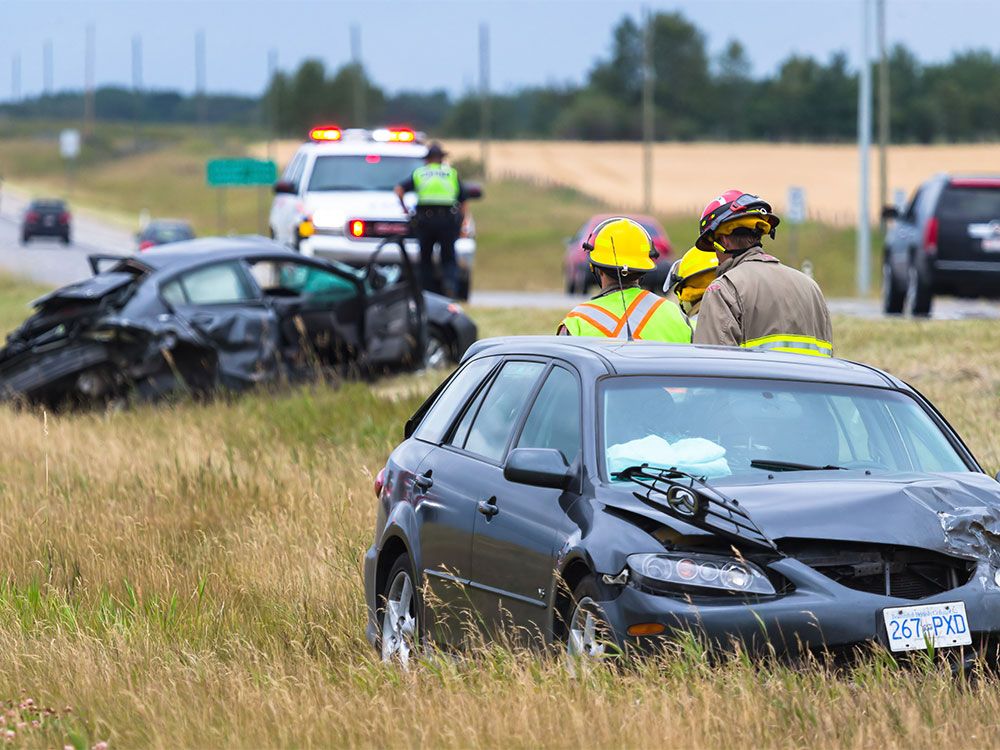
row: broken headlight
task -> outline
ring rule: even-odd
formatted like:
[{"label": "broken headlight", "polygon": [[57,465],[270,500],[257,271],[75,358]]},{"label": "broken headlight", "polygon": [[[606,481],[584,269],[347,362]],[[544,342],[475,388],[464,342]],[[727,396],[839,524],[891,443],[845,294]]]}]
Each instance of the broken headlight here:
[{"label": "broken headlight", "polygon": [[742,559],[714,555],[683,553],[633,554],[627,558],[627,565],[630,572],[630,580],[641,587],[657,591],[671,591],[697,589],[761,595],[775,595],[775,589],[763,572],[754,564]]}]

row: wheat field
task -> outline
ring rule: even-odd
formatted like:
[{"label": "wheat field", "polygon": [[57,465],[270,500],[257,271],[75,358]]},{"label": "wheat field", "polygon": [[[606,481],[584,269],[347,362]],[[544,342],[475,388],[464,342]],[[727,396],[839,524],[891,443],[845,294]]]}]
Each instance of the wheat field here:
[{"label": "wheat field", "polygon": [[[857,147],[847,144],[743,143],[658,143],[654,145],[653,211],[666,215],[698,215],[710,198],[733,186],[768,198],[779,212],[785,212],[789,186],[804,187],[808,219],[840,226],[855,225],[858,214],[859,157]],[[643,204],[642,145],[637,143],[607,143],[560,141],[492,141],[487,152],[488,176],[492,179],[514,178],[567,186],[599,199],[613,209],[636,210]],[[979,173],[1000,171],[1000,143],[944,145],[899,145],[888,148],[888,185],[890,202],[896,188],[908,195],[929,176],[939,172]],[[479,141],[445,141],[452,160],[464,158],[479,159],[482,153]],[[878,218],[877,152],[872,149],[869,217],[873,223]],[[300,146],[300,141],[280,141],[272,152],[283,166]],[[262,155],[267,149],[260,144],[252,150]]]},{"label": "wheat field", "polygon": [[[424,375],[360,384],[103,414],[48,414],[0,409],[0,449],[5,457],[0,482],[0,741],[11,731],[11,747],[260,747],[649,747],[933,747],[995,744],[1000,718],[1000,684],[992,676],[966,685],[933,663],[904,671],[875,655],[848,673],[835,673],[821,665],[751,664],[739,658],[713,665],[691,644],[642,663],[594,668],[570,677],[559,657],[492,646],[449,658],[433,657],[406,673],[379,664],[363,636],[364,612],[360,561],[374,526],[373,477],[400,436],[402,423],[439,379]],[[1000,468],[1000,444],[993,432],[1000,400],[1000,363],[991,322],[838,321],[835,332],[839,353],[887,366],[931,395],[989,470]],[[473,308],[484,334],[548,331],[555,321]]]}]

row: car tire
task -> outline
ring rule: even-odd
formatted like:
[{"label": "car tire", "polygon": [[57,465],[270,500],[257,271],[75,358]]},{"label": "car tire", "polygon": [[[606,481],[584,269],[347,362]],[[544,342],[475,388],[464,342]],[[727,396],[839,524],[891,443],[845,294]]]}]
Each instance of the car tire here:
[{"label": "car tire", "polygon": [[62,244],[66,245],[70,245],[71,239],[69,235],[63,235],[62,237],[61,235],[61,240]]},{"label": "car tire", "polygon": [[565,288],[566,294],[572,296],[577,294],[577,281],[571,273],[566,276]]},{"label": "car tire", "polygon": [[397,558],[386,579],[384,590],[380,592],[377,612],[378,640],[377,646],[383,662],[397,664],[406,669],[416,654],[421,632],[417,592],[411,564],[408,556],[404,554]]},{"label": "car tire", "polygon": [[887,256],[883,262],[882,294],[883,310],[884,314],[902,314],[907,290],[895,274],[890,261]]},{"label": "car tire", "polygon": [[620,653],[612,630],[598,601],[601,597],[596,578],[591,574],[587,574],[574,588],[565,625],[567,655],[571,662],[582,661],[596,661]]},{"label": "car tire", "polygon": [[427,342],[424,359],[424,369],[446,369],[457,361],[454,344],[452,340],[444,330],[432,324],[428,329]]},{"label": "car tire", "polygon": [[23,245],[27,245],[31,238],[32,237],[28,234],[22,234],[20,240],[20,244]]},{"label": "car tire", "polygon": [[918,263],[911,261],[908,272],[908,279],[905,297],[905,308],[910,315],[916,317],[926,317],[930,315],[932,304],[932,295],[930,281],[927,277],[927,272],[921,269]]}]

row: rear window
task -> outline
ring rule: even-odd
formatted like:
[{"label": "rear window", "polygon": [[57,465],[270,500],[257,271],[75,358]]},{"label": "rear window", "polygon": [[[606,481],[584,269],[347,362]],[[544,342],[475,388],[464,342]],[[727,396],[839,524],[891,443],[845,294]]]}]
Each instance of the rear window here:
[{"label": "rear window", "polygon": [[969,222],[986,222],[1000,218],[1000,184],[996,187],[961,187],[949,186],[942,193],[937,212],[940,219],[947,220]]},{"label": "rear window", "polygon": [[60,212],[65,210],[65,203],[61,201],[54,201],[46,200],[44,201],[36,201],[31,203],[30,208],[33,210],[44,212]]},{"label": "rear window", "polygon": [[343,155],[341,156],[321,156],[316,159],[308,185],[308,191],[391,191],[396,185],[410,177],[413,171],[423,163],[420,157],[410,157],[375,155]]}]

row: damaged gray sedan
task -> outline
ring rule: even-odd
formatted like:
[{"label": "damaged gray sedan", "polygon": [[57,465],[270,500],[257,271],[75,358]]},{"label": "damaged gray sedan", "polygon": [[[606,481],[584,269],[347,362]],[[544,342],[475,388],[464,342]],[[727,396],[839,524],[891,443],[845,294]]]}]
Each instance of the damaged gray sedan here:
[{"label": "damaged gray sedan", "polygon": [[526,337],[479,342],[458,371],[417,411],[376,482],[378,521],[365,561],[369,638],[385,659],[405,660],[424,641],[461,645],[472,627],[476,634],[521,633],[546,643],[563,641],[574,655],[595,656],[624,648],[644,650],[685,632],[725,649],[736,643],[753,652],[797,654],[804,649],[853,654],[857,647],[876,643],[895,654],[933,647],[953,655],[996,654],[1000,629],[1000,485],[982,469],[943,417],[917,391],[878,369],[834,359],[736,349],[564,337]]},{"label": "damaged gray sedan", "polygon": [[263,238],[210,238],[177,243],[131,257],[90,256],[95,276],[54,291],[34,302],[35,313],[8,337],[7,345],[0,352],[0,398],[55,407],[133,400],[152,400],[179,393],[201,395],[220,390],[241,390],[261,384],[294,382],[355,373],[365,375],[398,368],[415,368],[457,360],[476,337],[476,325],[450,300],[420,291],[408,262],[381,263],[378,249],[364,270],[302,256]]}]

